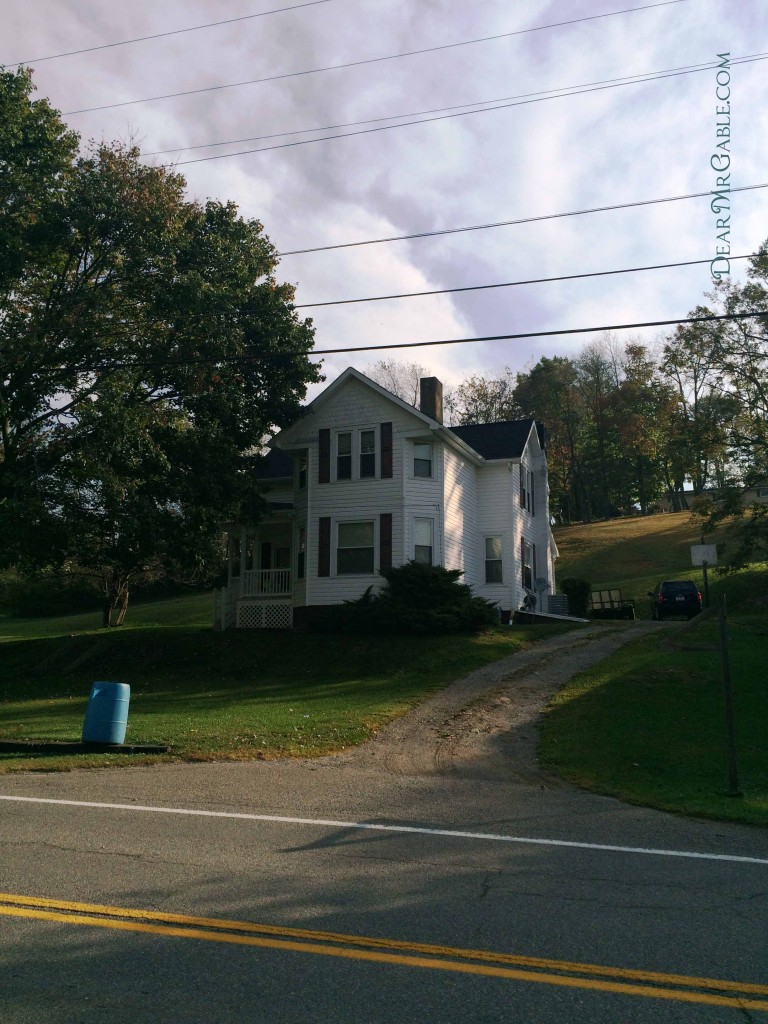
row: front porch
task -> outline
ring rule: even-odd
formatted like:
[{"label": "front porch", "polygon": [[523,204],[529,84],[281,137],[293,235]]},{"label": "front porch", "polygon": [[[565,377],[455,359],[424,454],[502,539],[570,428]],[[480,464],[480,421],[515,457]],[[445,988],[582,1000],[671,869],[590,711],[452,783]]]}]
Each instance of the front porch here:
[{"label": "front porch", "polygon": [[256,527],[241,527],[231,530],[229,535],[227,585],[213,592],[213,626],[217,631],[230,628],[247,629],[275,629],[292,628],[293,620],[292,526],[290,521],[279,520],[263,523]]}]

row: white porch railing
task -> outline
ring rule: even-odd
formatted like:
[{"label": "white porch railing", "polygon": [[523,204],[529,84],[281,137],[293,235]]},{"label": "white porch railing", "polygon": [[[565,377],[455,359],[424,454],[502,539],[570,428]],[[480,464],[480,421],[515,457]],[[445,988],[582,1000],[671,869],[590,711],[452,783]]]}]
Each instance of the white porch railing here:
[{"label": "white porch railing", "polygon": [[248,570],[239,577],[239,597],[263,597],[286,596],[291,595],[291,569],[273,569],[271,570]]},{"label": "white porch railing", "polygon": [[213,592],[213,610],[214,630],[224,630],[231,628],[290,628],[292,623],[291,570],[287,569],[262,570],[250,570],[233,580],[232,585]]}]

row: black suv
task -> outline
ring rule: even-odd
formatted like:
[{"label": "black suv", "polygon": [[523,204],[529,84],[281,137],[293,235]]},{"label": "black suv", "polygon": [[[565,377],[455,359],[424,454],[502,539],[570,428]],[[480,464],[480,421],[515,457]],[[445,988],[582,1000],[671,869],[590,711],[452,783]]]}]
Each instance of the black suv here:
[{"label": "black suv", "polygon": [[684,615],[690,619],[701,611],[702,597],[695,583],[690,580],[674,580],[661,582],[648,595],[651,599],[651,615],[654,620],[661,620],[669,616]]}]

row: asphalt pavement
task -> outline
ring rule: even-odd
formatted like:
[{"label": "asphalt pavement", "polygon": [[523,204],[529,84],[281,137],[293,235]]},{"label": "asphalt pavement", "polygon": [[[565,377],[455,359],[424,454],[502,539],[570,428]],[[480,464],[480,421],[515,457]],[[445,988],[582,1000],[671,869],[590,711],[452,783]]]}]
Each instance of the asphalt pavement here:
[{"label": "asphalt pavement", "polygon": [[0,778],[0,1014],[3,1024],[142,1024],[146,1021],[217,1022],[541,1022],[545,1024],[768,1021],[768,841],[764,830],[682,818],[630,806],[534,775],[483,773],[468,763],[392,770],[384,760],[352,754],[313,762],[256,762],[14,775]]}]

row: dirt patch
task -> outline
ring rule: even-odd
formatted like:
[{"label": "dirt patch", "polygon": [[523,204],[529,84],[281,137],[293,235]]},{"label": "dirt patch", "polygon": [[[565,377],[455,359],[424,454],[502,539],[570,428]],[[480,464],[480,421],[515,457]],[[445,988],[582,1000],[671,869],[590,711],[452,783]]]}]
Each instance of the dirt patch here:
[{"label": "dirt patch", "polygon": [[488,779],[517,777],[521,781],[549,786],[560,784],[539,770],[537,757],[539,719],[547,702],[571,677],[597,663],[632,640],[668,627],[656,622],[633,622],[625,624],[593,625],[580,632],[559,635],[459,679],[413,711],[382,728],[377,737],[350,755],[350,761],[397,775],[452,774]]}]

